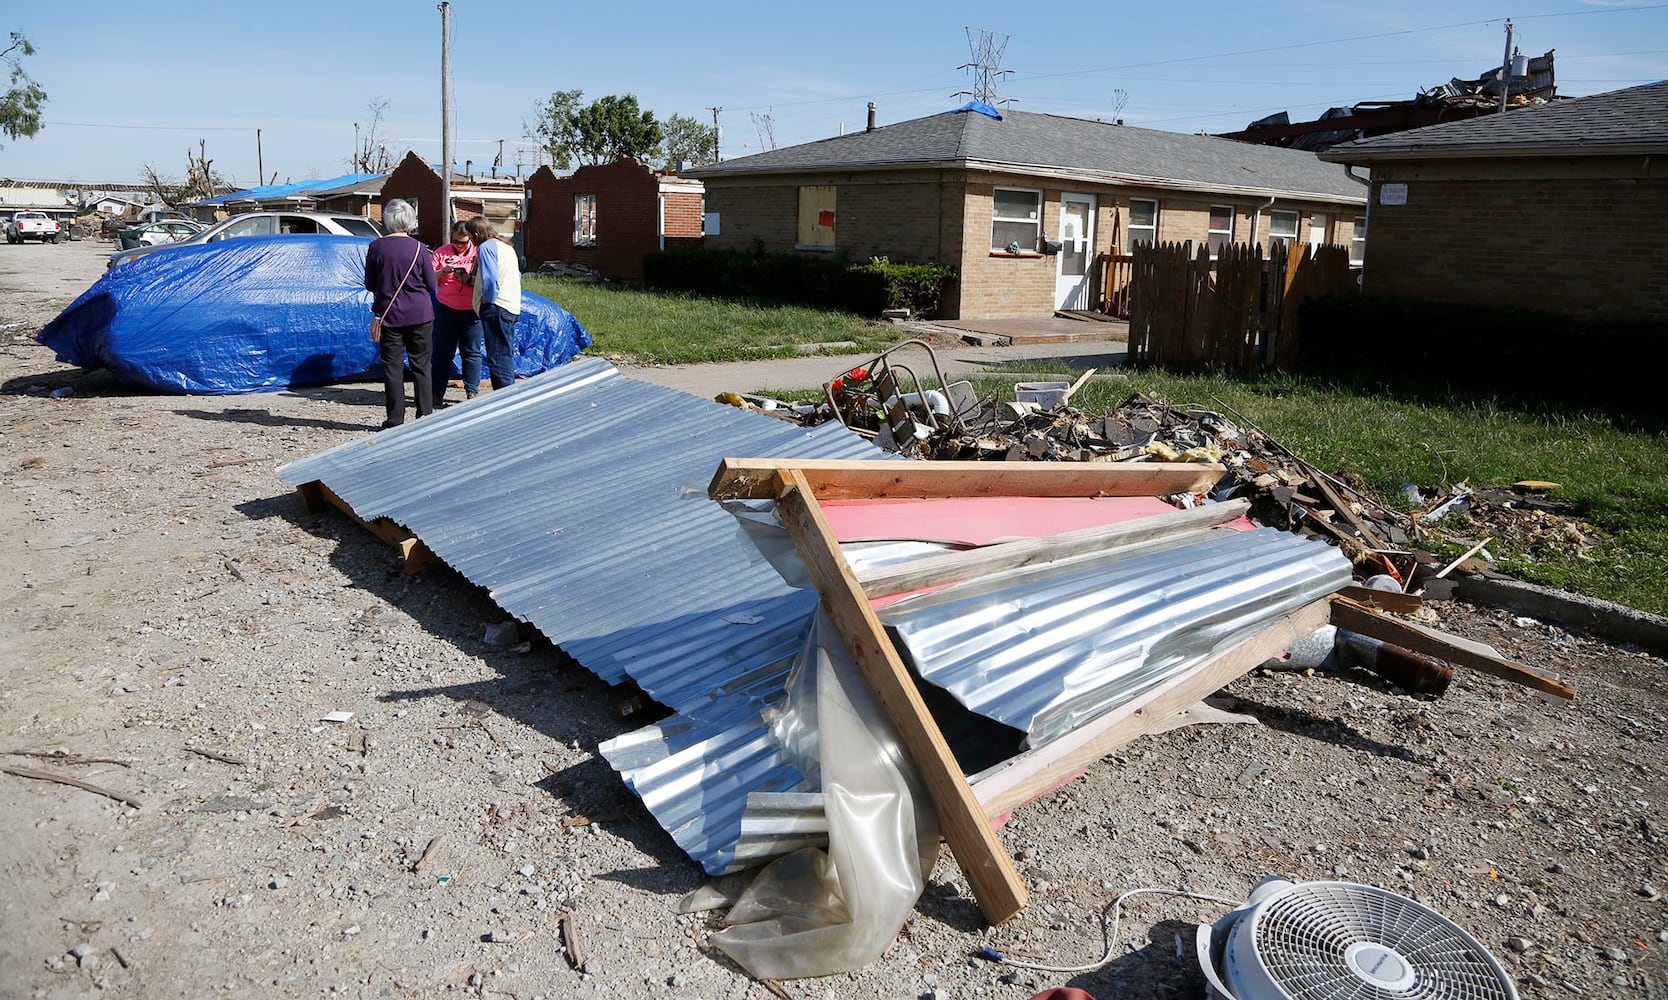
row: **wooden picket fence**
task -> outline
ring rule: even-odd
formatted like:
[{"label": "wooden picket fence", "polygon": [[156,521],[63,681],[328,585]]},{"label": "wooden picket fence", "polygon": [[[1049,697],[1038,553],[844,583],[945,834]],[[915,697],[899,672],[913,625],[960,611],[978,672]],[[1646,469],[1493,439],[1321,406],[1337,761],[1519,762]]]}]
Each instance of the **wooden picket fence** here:
[{"label": "wooden picket fence", "polygon": [[1310,296],[1346,293],[1355,288],[1345,248],[1332,245],[1312,248],[1297,242],[1265,261],[1260,245],[1229,244],[1211,261],[1205,245],[1166,243],[1137,246],[1129,277],[1129,354],[1132,362],[1185,370],[1208,368],[1253,371],[1264,368],[1297,369],[1301,355],[1300,305]]}]

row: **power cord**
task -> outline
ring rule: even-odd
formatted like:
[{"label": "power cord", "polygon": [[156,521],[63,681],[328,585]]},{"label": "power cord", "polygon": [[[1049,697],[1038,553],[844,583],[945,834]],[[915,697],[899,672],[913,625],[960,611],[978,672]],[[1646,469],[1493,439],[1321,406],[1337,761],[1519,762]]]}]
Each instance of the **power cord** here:
[{"label": "power cord", "polygon": [[[1035,971],[1066,974],[1096,971],[1111,962],[1118,937],[1122,906],[1125,900],[1134,896],[1148,894],[1173,896],[1218,903],[1233,907],[1241,906],[1246,901],[1168,888],[1148,887],[1129,890],[1116,897],[1111,904],[1100,912],[1101,929],[1106,943],[1102,957],[1092,964],[1060,967],[1028,962],[1007,957],[995,949],[987,946],[981,948],[975,953],[977,957],[1002,965]],[[1107,909],[1111,911],[1110,925],[1107,918]]]}]

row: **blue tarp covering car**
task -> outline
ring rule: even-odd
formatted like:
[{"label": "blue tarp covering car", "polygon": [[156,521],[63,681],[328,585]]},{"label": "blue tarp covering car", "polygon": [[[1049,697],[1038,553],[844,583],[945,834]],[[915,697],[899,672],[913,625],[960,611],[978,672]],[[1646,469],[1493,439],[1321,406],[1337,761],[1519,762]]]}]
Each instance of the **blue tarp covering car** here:
[{"label": "blue tarp covering car", "polygon": [[[367,238],[291,235],[244,238],[197,246],[176,247],[129,262],[108,272],[40,332],[37,341],[53,349],[61,361],[90,369],[109,368],[124,383],[160,391],[191,394],[229,394],[281,389],[365,376],[380,370],[378,346],[369,339],[370,293],[362,287]],[[516,369],[519,376],[534,375],[565,363],[591,343],[591,337],[574,317],[551,300],[526,292],[516,331]]]}]

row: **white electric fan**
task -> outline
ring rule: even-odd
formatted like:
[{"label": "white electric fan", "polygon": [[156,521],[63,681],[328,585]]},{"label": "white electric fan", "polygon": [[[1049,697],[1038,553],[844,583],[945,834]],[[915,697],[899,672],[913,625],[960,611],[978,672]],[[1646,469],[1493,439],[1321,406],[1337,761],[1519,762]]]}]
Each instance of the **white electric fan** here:
[{"label": "white electric fan", "polygon": [[1407,898],[1375,887],[1341,882],[1295,883],[1272,876],[1259,884],[1245,904],[1215,923],[1198,928],[1197,950],[1211,996],[1220,1000],[1517,1000],[1518,993],[1502,966],[1473,936],[1447,918]]}]

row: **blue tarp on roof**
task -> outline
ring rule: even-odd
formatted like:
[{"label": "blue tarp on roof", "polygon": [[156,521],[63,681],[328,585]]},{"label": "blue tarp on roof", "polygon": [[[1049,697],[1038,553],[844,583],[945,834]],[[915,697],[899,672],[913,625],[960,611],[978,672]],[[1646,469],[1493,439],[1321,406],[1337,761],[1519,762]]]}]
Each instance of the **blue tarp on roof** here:
[{"label": "blue tarp on roof", "polygon": [[[359,237],[274,235],[174,247],[146,255],[112,269],[42,330],[36,340],[54,350],[59,360],[90,369],[108,368],[124,383],[161,391],[192,394],[228,394],[281,389],[367,375],[379,367],[379,348],[368,337],[371,295],[362,285],[368,240]],[[565,363],[591,343],[590,335],[566,310],[542,296],[524,292],[522,313],[516,327],[516,371],[519,376],[535,375]]]},{"label": "blue tarp on roof", "polygon": [[325,190],[365,182],[385,175],[379,173],[356,173],[328,179],[311,179],[299,182],[279,185],[265,185],[193,202],[192,206],[211,206],[246,201],[264,201],[298,195],[311,191]]},{"label": "blue tarp on roof", "polygon": [[945,113],[951,114],[972,112],[982,114],[999,121],[1003,119],[999,110],[985,102],[971,101],[962,106]]}]

